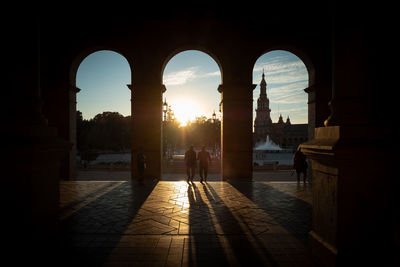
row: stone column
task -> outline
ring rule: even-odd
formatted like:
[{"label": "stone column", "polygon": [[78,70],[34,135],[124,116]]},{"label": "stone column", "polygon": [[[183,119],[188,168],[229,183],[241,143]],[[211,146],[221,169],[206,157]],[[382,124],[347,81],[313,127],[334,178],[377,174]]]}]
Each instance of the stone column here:
[{"label": "stone column", "polygon": [[372,78],[376,73],[369,67],[374,64],[367,61],[371,52],[367,46],[367,39],[363,27],[348,17],[338,16],[335,25],[333,43],[333,80],[332,99],[329,104],[331,108],[331,115],[325,122],[325,127],[316,128],[314,139],[302,145],[302,150],[312,161],[313,191],[313,223],[310,235],[310,244],[311,252],[315,260],[324,266],[361,265],[371,264],[384,266],[390,258],[388,254],[390,241],[390,225],[389,199],[392,177],[392,154],[390,146],[386,139],[391,136],[389,131],[375,122],[371,112],[373,110],[371,90],[375,85]]},{"label": "stone column", "polygon": [[132,130],[131,142],[132,152],[132,160],[131,167],[132,179],[136,179],[138,176],[136,160],[137,151],[141,146],[146,157],[147,166],[144,174],[146,178],[155,178],[160,179],[161,175],[162,161],[162,94],[165,90],[165,86],[153,82],[150,77],[147,81],[140,81],[128,86],[131,90]]},{"label": "stone column", "polygon": [[252,180],[252,159],[253,147],[252,124],[252,115],[253,91],[256,85],[249,83],[227,83],[229,84],[220,85],[218,90],[221,94],[221,106],[222,114],[221,137],[222,165],[222,176],[223,180],[236,179],[241,179]]},{"label": "stone column", "polygon": [[8,93],[2,104],[4,118],[1,129],[1,134],[3,143],[0,149],[0,161],[2,173],[2,187],[3,217],[8,219],[3,220],[5,232],[3,236],[7,245],[5,256],[21,254],[19,249],[21,239],[30,248],[27,255],[28,259],[33,260],[32,254],[38,257],[45,251],[51,254],[54,247],[58,226],[59,190],[59,169],[60,157],[68,150],[68,143],[58,138],[56,129],[47,126],[47,122],[42,113],[42,105],[41,92],[39,27],[34,18],[24,18],[20,23],[24,22],[23,26],[15,24],[10,28],[12,32],[4,32],[5,38],[9,40],[3,62],[11,72],[6,76]]},{"label": "stone column", "polygon": [[68,159],[68,176],[63,178],[67,180],[76,180],[77,170],[76,162],[77,160],[77,117],[76,119],[77,109],[76,107],[77,103],[76,98],[78,93],[82,90],[75,86],[71,86],[69,93],[70,97],[69,106],[69,123],[70,121],[69,130],[69,141],[71,145],[70,151]]},{"label": "stone column", "polygon": [[303,90],[308,94],[308,103],[307,101],[308,107],[308,140],[312,140],[314,137],[314,131],[316,126],[315,115],[315,106],[316,108],[315,99],[315,88],[314,86],[310,86]]}]

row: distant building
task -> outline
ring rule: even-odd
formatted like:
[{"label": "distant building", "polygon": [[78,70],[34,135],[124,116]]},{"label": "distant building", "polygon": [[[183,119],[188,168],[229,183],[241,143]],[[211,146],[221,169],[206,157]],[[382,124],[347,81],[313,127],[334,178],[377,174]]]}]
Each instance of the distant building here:
[{"label": "distant building", "polygon": [[308,140],[308,124],[291,124],[289,116],[287,117],[286,122],[284,122],[281,114],[277,123],[273,123],[270,116],[271,109],[269,107],[269,101],[266,90],[267,86],[264,73],[263,73],[260,85],[260,95],[257,101],[256,118],[255,117],[253,138],[254,144],[262,143],[266,142],[267,136],[276,144],[283,148],[295,148],[300,144]]}]

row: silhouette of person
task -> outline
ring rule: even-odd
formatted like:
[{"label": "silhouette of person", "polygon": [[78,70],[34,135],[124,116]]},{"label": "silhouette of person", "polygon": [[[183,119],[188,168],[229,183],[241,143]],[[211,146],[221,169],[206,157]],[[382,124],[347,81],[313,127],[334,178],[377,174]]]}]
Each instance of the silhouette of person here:
[{"label": "silhouette of person", "polygon": [[189,146],[191,147],[185,152],[184,160],[185,159],[187,174],[187,182],[189,182],[189,180],[193,182],[194,174],[195,176],[196,162],[196,153],[193,148],[193,146]]},{"label": "silhouette of person", "polygon": [[205,146],[203,146],[201,151],[198,153],[197,158],[199,161],[199,166],[200,182],[203,182],[203,177],[205,182],[206,180],[207,182],[208,168],[208,164],[211,160],[211,158],[209,152],[205,150]]},{"label": "silhouette of person", "polygon": [[144,171],[146,167],[146,158],[143,152],[143,148],[141,147],[138,148],[137,159],[137,167],[139,175],[139,182],[142,182],[143,178]]},{"label": "silhouette of person", "polygon": [[303,181],[305,184],[307,177],[307,171],[308,165],[306,160],[306,156],[301,152],[301,148],[299,147],[296,152],[295,151],[293,162],[294,160],[294,167],[296,171],[297,175],[297,182],[300,182],[300,176],[302,172],[303,174]]}]

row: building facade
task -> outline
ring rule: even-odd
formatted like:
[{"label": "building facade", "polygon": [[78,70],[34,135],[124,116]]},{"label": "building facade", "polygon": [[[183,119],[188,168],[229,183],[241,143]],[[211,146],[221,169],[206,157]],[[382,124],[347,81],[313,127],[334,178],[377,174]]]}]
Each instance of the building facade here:
[{"label": "building facade", "polygon": [[255,145],[263,143],[267,140],[267,136],[276,144],[284,148],[293,148],[308,140],[308,124],[292,124],[288,115],[285,123],[281,114],[277,123],[273,123],[270,114],[271,110],[269,106],[269,100],[267,96],[267,85],[264,73],[263,73],[260,85],[260,95],[257,101],[256,117],[254,123],[254,131],[253,140]]}]

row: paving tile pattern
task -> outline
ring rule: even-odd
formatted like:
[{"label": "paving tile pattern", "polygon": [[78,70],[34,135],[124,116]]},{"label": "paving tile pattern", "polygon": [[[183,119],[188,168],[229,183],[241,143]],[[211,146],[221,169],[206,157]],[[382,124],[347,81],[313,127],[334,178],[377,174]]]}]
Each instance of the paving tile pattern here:
[{"label": "paving tile pattern", "polygon": [[[130,182],[110,182],[91,190],[87,190],[87,198],[75,198],[70,184],[68,189],[60,189],[64,206],[72,206],[79,207],[71,214],[62,218],[61,229],[64,236],[64,251],[70,255],[69,260],[72,265],[99,266],[285,266],[311,266],[310,261],[307,256],[307,235],[311,228],[311,186],[294,183],[248,182],[210,182],[206,183],[166,182],[148,181],[141,185]],[[81,185],[76,190],[84,188],[83,182],[74,182]],[[68,204],[68,195],[72,197]]]}]

